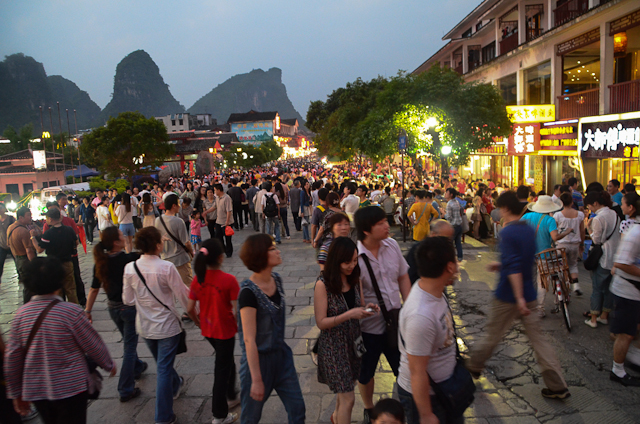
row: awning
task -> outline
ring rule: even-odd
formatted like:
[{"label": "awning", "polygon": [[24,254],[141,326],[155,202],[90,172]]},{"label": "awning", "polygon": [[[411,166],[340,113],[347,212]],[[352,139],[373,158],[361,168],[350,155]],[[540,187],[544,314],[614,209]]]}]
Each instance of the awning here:
[{"label": "awning", "polygon": [[100,173],[90,168],[89,169],[86,165],[82,165],[77,168],[73,170],[65,171],[65,177],[69,177],[72,176],[75,178],[90,177],[102,175]]}]

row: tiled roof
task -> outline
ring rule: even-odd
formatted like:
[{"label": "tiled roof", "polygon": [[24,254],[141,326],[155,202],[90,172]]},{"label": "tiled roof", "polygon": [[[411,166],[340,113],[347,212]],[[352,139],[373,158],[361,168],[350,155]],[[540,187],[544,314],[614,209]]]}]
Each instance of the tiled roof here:
[{"label": "tiled roof", "polygon": [[249,122],[264,121],[275,120],[277,113],[276,111],[270,112],[259,112],[252,110],[246,113],[237,113],[231,114],[227,122],[229,123],[242,122]]},{"label": "tiled roof", "polygon": [[[37,170],[32,166],[11,166],[0,168],[0,174],[28,173],[41,172],[46,172],[43,170]],[[55,172],[55,166],[52,164],[48,164],[47,171],[51,172]],[[62,164],[58,164],[58,171],[64,171]],[[66,165],[66,169],[72,169],[71,165]]]},{"label": "tiled roof", "polygon": [[294,119],[281,119],[281,124],[290,125],[290,126],[294,126],[298,123],[297,118],[292,118]]},{"label": "tiled roof", "polygon": [[176,153],[194,152],[206,150],[215,147],[216,142],[219,142],[221,146],[224,146],[233,143],[239,142],[235,133],[223,133],[219,134],[209,133],[205,136],[204,136],[187,140],[180,144],[175,144],[175,149]]}]

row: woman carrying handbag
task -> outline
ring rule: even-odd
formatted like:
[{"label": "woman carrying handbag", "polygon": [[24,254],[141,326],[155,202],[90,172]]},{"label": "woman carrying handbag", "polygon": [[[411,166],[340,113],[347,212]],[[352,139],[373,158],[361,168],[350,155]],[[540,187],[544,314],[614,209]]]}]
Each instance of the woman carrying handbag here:
[{"label": "woman carrying handbag", "polygon": [[124,304],[136,306],[139,326],[138,333],[145,341],[157,364],[157,374],[155,416],[155,423],[175,423],[177,418],[173,411],[173,400],[178,398],[184,379],[178,375],[174,368],[175,355],[180,353],[179,348],[184,341],[184,332],[181,327],[180,316],[175,309],[174,297],[176,297],[186,311],[188,307],[188,290],[176,268],[172,263],[158,258],[164,247],[160,231],[154,227],[145,227],[137,233],[134,240],[135,246],[142,254],[140,259],[126,265],[124,272],[124,282],[122,299]]}]

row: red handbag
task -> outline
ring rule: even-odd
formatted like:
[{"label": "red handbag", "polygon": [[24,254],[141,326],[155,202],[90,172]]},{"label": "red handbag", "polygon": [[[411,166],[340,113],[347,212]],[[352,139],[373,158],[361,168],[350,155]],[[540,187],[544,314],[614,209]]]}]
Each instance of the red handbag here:
[{"label": "red handbag", "polygon": [[225,229],[225,235],[231,237],[229,236],[233,236],[235,233],[232,227],[230,226],[226,226]]}]

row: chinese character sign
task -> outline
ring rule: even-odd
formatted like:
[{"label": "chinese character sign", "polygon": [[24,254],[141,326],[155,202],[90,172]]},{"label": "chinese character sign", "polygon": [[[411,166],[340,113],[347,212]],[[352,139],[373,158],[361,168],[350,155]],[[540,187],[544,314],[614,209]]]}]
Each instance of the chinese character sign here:
[{"label": "chinese character sign", "polygon": [[518,155],[535,154],[540,148],[540,124],[516,124],[514,127],[513,134],[509,137],[508,148],[509,155]]},{"label": "chinese character sign", "polygon": [[510,115],[512,123],[525,123],[548,122],[555,121],[555,105],[551,104],[546,104],[544,105],[528,105],[506,106],[507,113]]},{"label": "chinese character sign", "polygon": [[640,119],[632,119],[630,120],[585,123],[581,123],[579,134],[578,146],[580,155],[587,158],[626,158],[637,157],[638,147],[640,144]]}]

